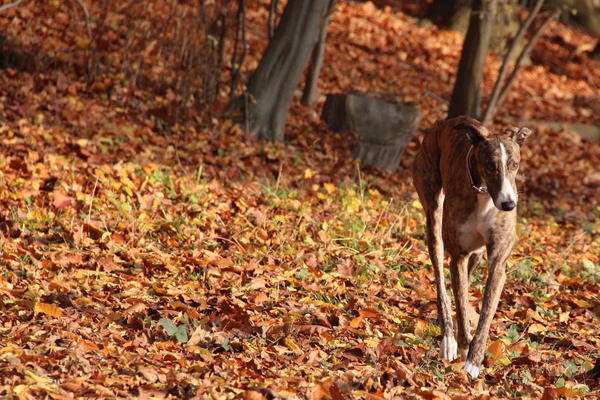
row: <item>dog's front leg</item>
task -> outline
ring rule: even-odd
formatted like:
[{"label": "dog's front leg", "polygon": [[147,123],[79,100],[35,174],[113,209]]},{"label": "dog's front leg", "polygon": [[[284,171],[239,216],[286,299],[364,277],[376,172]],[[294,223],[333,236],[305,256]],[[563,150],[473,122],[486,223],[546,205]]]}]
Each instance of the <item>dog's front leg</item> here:
[{"label": "dog's front leg", "polygon": [[506,278],[505,264],[510,248],[503,254],[498,254],[498,252],[487,252],[491,253],[490,262],[490,267],[486,284],[480,317],[474,337],[469,346],[469,350],[464,368],[473,378],[478,378],[480,371],[482,362],[485,354],[487,341],[492,320],[496,311]]}]

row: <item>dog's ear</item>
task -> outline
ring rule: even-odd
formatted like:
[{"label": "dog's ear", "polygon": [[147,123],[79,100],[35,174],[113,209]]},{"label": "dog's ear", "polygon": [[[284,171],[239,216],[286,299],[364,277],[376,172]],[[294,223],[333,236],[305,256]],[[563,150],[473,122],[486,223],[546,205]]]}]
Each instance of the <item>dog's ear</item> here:
[{"label": "dog's ear", "polygon": [[507,129],[507,133],[510,138],[520,146],[523,144],[532,133],[532,131],[528,128],[524,127],[520,128],[512,127]]},{"label": "dog's ear", "polygon": [[483,141],[485,141],[485,136],[483,136],[482,132],[474,126],[470,124],[463,123],[455,126],[455,129],[458,129],[465,130],[471,142],[471,144],[475,146]]}]

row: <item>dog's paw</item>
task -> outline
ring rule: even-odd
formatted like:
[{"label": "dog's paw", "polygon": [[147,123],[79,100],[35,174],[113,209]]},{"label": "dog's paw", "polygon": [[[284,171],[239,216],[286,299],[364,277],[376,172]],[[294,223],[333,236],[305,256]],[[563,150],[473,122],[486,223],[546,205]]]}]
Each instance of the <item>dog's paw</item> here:
[{"label": "dog's paw", "polygon": [[480,367],[468,361],[464,365],[463,369],[470,375],[472,379],[476,379],[479,375],[481,370]]},{"label": "dog's paw", "polygon": [[451,361],[457,358],[457,354],[458,350],[457,342],[453,336],[446,336],[444,335],[441,342],[440,351],[442,359],[447,361]]}]

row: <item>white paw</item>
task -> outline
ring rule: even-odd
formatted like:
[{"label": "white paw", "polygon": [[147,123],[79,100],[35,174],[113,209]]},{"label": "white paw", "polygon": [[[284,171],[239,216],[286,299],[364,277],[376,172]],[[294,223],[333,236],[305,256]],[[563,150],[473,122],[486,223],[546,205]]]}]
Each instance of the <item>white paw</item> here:
[{"label": "white paw", "polygon": [[442,339],[440,349],[441,356],[443,360],[451,361],[457,358],[457,352],[458,348],[456,340],[453,336],[443,336]]},{"label": "white paw", "polygon": [[471,377],[471,378],[475,379],[479,376],[480,372],[480,367],[470,362],[466,362],[463,368]]}]

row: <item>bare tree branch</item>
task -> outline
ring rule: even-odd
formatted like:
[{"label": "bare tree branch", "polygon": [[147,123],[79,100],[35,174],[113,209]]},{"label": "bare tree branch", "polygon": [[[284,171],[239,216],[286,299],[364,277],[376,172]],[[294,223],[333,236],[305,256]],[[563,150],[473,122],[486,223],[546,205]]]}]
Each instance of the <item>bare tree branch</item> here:
[{"label": "bare tree branch", "polygon": [[90,15],[86,5],[85,4],[82,0],[76,0],[76,1],[82,9],[84,13],[87,32],[89,38],[91,41],[93,37],[90,20]]},{"label": "bare tree branch", "polygon": [[271,40],[274,34],[275,26],[275,21],[277,12],[278,0],[271,0],[269,9],[268,26],[268,34],[269,40]]},{"label": "bare tree branch", "polygon": [[506,52],[496,81],[489,101],[485,113],[483,114],[482,121],[484,124],[488,123],[496,109],[496,105],[501,91],[503,87],[510,60],[513,56],[513,54],[516,50],[517,46],[521,41],[528,30],[532,22],[539,12],[545,0],[538,0],[528,17],[520,27],[517,33]]},{"label": "bare tree branch", "polygon": [[[556,9],[544,22],[534,34],[520,54],[510,75],[506,83],[499,94],[498,99],[494,107],[496,109],[503,103],[516,77],[522,68],[525,58],[526,60],[533,48],[548,25],[560,15],[560,9]],[[495,110],[490,110],[490,118],[495,112]]]},{"label": "bare tree branch", "polygon": [[18,1],[1,6],[0,7],[0,12],[2,12],[11,8],[18,6],[22,1],[23,0],[16,0]]}]

